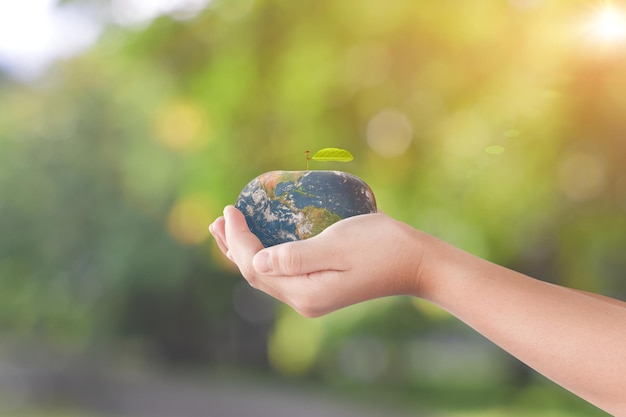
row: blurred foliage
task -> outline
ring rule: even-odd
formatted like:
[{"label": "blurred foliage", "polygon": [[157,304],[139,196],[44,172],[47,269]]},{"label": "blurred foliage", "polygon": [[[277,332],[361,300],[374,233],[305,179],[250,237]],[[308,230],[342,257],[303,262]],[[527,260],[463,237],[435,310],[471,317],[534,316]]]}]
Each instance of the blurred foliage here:
[{"label": "blurred foliage", "polygon": [[[242,286],[235,270],[222,260],[206,227],[251,179],[265,170],[304,170],[304,150],[331,146],[349,149],[356,157],[350,165],[324,166],[352,171],[370,184],[383,211],[477,254],[546,280],[619,297],[625,295],[626,243],[626,125],[622,120],[626,107],[626,55],[620,46],[598,41],[582,29],[594,8],[588,2],[576,1],[357,1],[224,0],[211,2],[204,12],[191,19],[158,18],[148,26],[134,29],[111,25],[94,48],[78,57],[58,63],[42,79],[26,84],[0,78],[0,329],[7,338],[37,342],[72,351],[121,348],[178,362],[266,366],[288,375],[306,375],[344,386],[378,384],[427,392],[427,386],[455,386],[463,393],[476,389],[475,373],[484,373],[484,387],[536,383],[527,371],[431,306],[403,299],[385,300],[353,307],[316,321],[301,319],[285,308],[274,309],[268,299]],[[581,404],[561,391],[556,396]]]}]

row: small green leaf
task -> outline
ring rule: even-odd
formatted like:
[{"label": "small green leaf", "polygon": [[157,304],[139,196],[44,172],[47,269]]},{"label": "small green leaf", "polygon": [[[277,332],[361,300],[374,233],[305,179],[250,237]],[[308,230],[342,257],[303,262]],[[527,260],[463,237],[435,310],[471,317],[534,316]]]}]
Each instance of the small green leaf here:
[{"label": "small green leaf", "polygon": [[353,160],[353,155],[348,151],[343,149],[337,148],[324,148],[315,153],[311,158],[312,159],[318,161],[334,161],[347,162]]}]

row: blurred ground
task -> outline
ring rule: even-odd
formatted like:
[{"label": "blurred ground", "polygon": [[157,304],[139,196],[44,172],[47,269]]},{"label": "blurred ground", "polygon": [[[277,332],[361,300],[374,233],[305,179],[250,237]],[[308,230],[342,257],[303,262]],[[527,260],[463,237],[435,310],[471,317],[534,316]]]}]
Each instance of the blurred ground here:
[{"label": "blurred ground", "polygon": [[306,385],[281,383],[223,373],[171,372],[141,369],[137,367],[119,367],[91,358],[69,358],[53,357],[46,354],[28,355],[20,357],[0,357],[0,416],[50,416],[145,417],[271,417],[294,416],[302,417],[339,416],[343,417],[412,416],[416,414],[377,406],[368,402],[358,403]]}]

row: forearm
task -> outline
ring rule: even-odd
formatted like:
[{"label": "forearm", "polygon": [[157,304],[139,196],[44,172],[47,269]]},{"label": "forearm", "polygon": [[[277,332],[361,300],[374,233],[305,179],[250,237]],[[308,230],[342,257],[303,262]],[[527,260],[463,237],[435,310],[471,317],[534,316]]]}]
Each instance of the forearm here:
[{"label": "forearm", "polygon": [[430,240],[420,280],[422,284],[419,295],[439,305],[527,364],[572,392],[614,415],[626,416],[626,309],[616,303],[537,280],[478,258],[435,239]]},{"label": "forearm", "polygon": [[570,290],[586,296],[591,297],[604,302],[623,308],[626,308],[626,302],[599,294],[597,294],[585,291],[574,289]]}]

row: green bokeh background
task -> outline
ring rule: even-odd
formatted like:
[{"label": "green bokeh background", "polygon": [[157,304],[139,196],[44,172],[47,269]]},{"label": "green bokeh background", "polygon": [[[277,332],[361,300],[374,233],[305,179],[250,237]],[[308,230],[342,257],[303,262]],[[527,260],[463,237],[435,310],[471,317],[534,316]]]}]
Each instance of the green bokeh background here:
[{"label": "green bokeh background", "polygon": [[[319,319],[305,319],[247,287],[210,238],[207,228],[250,179],[267,170],[304,170],[304,152],[330,146],[350,149],[356,160],[312,166],[350,171],[370,183],[384,212],[488,259],[551,282],[625,299],[626,239],[626,47],[621,43],[594,38],[586,23],[595,6],[590,1],[456,0],[427,1],[321,0],[215,0],[194,18],[161,17],[140,28],[109,24],[96,45],[78,56],[58,62],[37,80],[22,83],[0,73],[0,354],[4,362],[29,364],[57,386],[50,364],[65,363],[64,373],[86,372],[89,378],[111,369],[158,370],[166,375],[201,375],[252,384],[296,387],[346,399],[349,403],[384,405],[388,416],[401,409],[432,416],[582,416],[605,415],[528,369],[443,312],[419,300],[391,298],[355,306]],[[72,388],[42,397],[29,388],[7,385],[28,398],[9,409],[18,415],[102,415]]]}]

